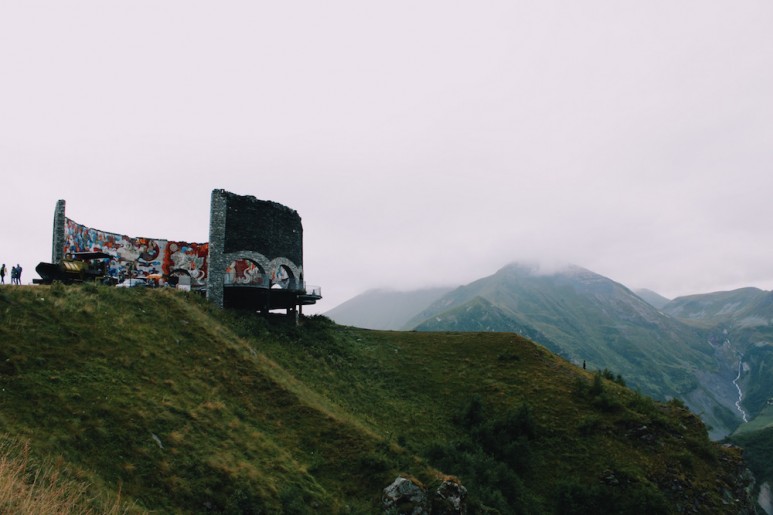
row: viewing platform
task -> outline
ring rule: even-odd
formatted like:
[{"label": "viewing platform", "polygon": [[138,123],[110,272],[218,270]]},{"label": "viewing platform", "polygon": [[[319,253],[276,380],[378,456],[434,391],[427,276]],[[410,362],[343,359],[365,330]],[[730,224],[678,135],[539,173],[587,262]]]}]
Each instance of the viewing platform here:
[{"label": "viewing platform", "polygon": [[291,279],[273,284],[266,275],[262,274],[249,282],[232,282],[226,279],[223,286],[223,299],[224,307],[232,309],[240,309],[254,311],[269,311],[277,309],[285,309],[292,312],[296,307],[300,310],[305,305],[313,305],[322,298],[321,287],[307,285],[302,281]]}]

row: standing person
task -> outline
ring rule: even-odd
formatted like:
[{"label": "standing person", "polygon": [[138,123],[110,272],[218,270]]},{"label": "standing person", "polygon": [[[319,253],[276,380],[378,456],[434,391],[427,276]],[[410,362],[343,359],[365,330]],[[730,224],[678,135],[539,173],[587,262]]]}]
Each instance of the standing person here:
[{"label": "standing person", "polygon": [[21,265],[17,263],[16,267],[17,271],[16,275],[17,285],[20,285],[21,283],[21,279],[22,269]]},{"label": "standing person", "polygon": [[2,267],[0,267],[0,284],[5,284],[4,281],[4,280],[6,273],[6,266],[3,262]]},{"label": "standing person", "polygon": [[11,280],[11,284],[14,285],[16,284],[16,280],[17,270],[15,266],[14,265],[11,269],[11,275],[10,273]]}]

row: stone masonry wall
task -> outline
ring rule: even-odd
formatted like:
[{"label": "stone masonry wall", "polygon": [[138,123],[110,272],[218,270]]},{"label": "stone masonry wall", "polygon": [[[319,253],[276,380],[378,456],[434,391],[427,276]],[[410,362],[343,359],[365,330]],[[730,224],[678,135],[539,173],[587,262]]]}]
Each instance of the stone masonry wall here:
[{"label": "stone masonry wall", "polygon": [[257,251],[270,260],[279,257],[287,258],[301,268],[303,259],[301,218],[296,211],[276,202],[259,200],[251,196],[241,196],[223,191],[226,202],[226,211],[224,253],[231,253],[245,251]]},{"label": "stone masonry wall", "polygon": [[223,272],[226,266],[226,259],[224,252],[226,209],[227,209],[225,193],[224,190],[213,190],[211,197],[211,202],[208,265],[207,298],[219,307],[223,307],[223,298],[224,276]]},{"label": "stone masonry wall", "polygon": [[65,222],[66,224],[65,211],[66,204],[65,200],[58,200],[55,210],[53,226],[52,259],[52,263],[58,263],[62,261],[64,257],[65,237]]},{"label": "stone masonry wall", "polygon": [[265,260],[253,258],[256,254],[264,257],[266,261],[284,264],[297,275],[302,275],[303,259],[303,233],[301,219],[296,211],[276,202],[260,200],[252,196],[241,196],[220,189],[212,192],[210,220],[209,254],[208,258],[209,268],[207,296],[210,300],[219,306],[223,305],[224,274],[226,267],[232,258],[241,257],[252,259],[260,264]]}]

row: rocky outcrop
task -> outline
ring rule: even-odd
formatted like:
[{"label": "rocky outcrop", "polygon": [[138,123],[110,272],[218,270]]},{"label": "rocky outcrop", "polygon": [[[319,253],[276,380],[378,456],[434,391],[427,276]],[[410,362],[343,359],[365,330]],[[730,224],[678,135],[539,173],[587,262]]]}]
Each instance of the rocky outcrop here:
[{"label": "rocky outcrop", "polygon": [[467,508],[466,504],[467,498],[467,490],[461,483],[451,480],[444,480],[435,492],[432,498],[431,513],[434,515],[463,515],[467,513]]},{"label": "rocky outcrop", "polygon": [[769,483],[766,482],[761,485],[759,493],[757,499],[758,504],[767,515],[773,515],[773,496],[771,493],[771,487]]},{"label": "rocky outcrop", "polygon": [[422,515],[429,514],[429,503],[426,491],[418,482],[399,476],[393,482],[383,490],[382,503],[385,514],[394,515]]},{"label": "rocky outcrop", "polygon": [[444,480],[433,493],[429,493],[427,488],[416,480],[398,476],[395,481],[384,489],[382,497],[383,513],[390,515],[465,515],[467,511],[467,489],[457,481],[450,479]]}]

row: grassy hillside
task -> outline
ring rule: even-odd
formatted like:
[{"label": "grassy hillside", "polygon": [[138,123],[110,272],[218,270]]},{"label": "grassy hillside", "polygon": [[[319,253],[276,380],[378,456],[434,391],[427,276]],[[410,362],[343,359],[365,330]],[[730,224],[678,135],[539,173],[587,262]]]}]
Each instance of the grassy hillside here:
[{"label": "grassy hillside", "polygon": [[415,319],[417,330],[438,330],[447,325],[462,327],[467,324],[481,324],[479,309],[467,311],[470,301],[479,302],[477,298],[486,299],[497,311],[497,319],[509,317],[515,323],[528,328],[546,340],[538,342],[578,364],[584,360],[595,368],[609,368],[623,372],[636,387],[649,394],[662,398],[681,395],[698,387],[695,371],[714,367],[711,348],[695,330],[661,314],[622,285],[589,271],[576,267],[555,274],[540,274],[527,267],[513,264],[503,268],[493,275],[458,289],[441,299]]},{"label": "grassy hillside", "polygon": [[767,406],[753,419],[747,423],[743,424],[734,432],[732,436],[735,436],[756,431],[761,431],[767,429],[773,429],[773,402]]},{"label": "grassy hillside", "polygon": [[759,485],[765,482],[773,485],[773,438],[773,404],[767,406],[755,417],[748,423],[742,424],[733,434],[728,437],[728,441],[743,447],[745,458]]},{"label": "grassy hillside", "polygon": [[[770,417],[771,413],[768,411],[754,421],[754,426],[739,430],[728,438],[729,441],[744,448],[744,457],[758,484],[767,483],[768,489],[773,483],[773,462],[771,458],[773,454],[773,424]],[[767,425],[763,427],[763,421],[759,419],[765,419]],[[770,498],[766,502],[770,504]]]},{"label": "grassy hillside", "polygon": [[742,420],[734,405],[738,392],[733,383],[737,368],[717,355],[718,349],[708,343],[708,332],[665,315],[620,284],[585,269],[573,267],[547,274],[525,265],[511,264],[493,274],[450,292],[413,319],[417,331],[513,331],[576,363],[586,362],[592,368],[607,368],[623,374],[632,387],[661,400],[674,397],[682,399],[710,425],[713,438],[719,439],[732,432]]},{"label": "grassy hillside", "polygon": [[529,341],[509,333],[428,333],[371,331],[336,325],[323,317],[303,318],[301,326],[213,308],[201,298],[172,291],[58,286],[0,288],[0,433],[29,442],[32,456],[59,461],[65,477],[90,483],[93,497],[109,498],[118,491],[137,508],[163,512],[286,513],[378,513],[382,489],[401,473],[431,486],[446,474],[456,475],[469,488],[471,512],[495,509],[503,513],[676,513],[692,506],[702,513],[738,513],[747,508],[739,451],[710,442],[702,422],[677,402],[659,404],[626,388],[613,375],[581,370]]}]

